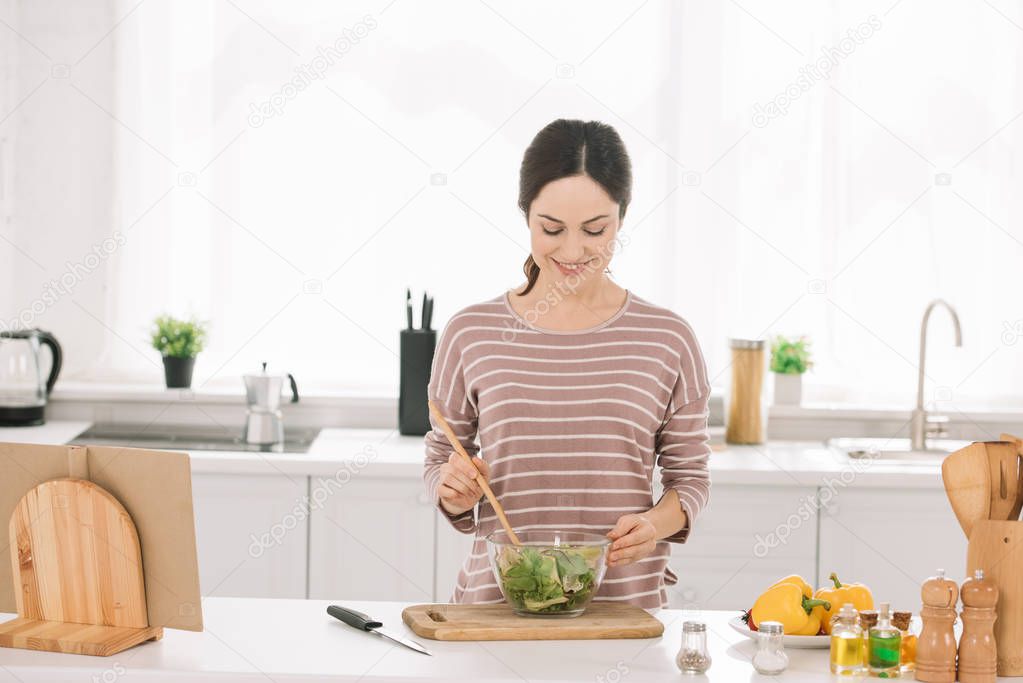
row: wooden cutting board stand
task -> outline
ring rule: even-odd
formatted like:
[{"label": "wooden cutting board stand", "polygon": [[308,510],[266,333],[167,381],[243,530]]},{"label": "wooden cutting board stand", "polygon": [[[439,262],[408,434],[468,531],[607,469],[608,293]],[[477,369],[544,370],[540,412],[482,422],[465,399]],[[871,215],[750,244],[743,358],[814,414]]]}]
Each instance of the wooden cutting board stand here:
[{"label": "wooden cutting board stand", "polygon": [[660,638],[664,630],[663,623],[638,606],[618,602],[598,601],[590,604],[582,615],[575,617],[528,617],[516,615],[508,604],[424,604],[407,607],[402,612],[402,620],[415,634],[429,639],[447,641],[548,640]]},{"label": "wooden cutting board stand", "polygon": [[971,577],[976,569],[983,569],[985,577],[993,579],[999,590],[997,608],[997,618],[994,624],[995,639],[997,644],[997,674],[1006,677],[1023,676],[1023,521],[977,520],[973,526],[969,539],[967,562],[967,575]]},{"label": "wooden cutting board stand", "polygon": [[29,491],[20,500],[10,520],[9,532],[18,618],[0,624],[0,646],[45,651],[104,656],[115,654],[145,641],[161,639],[164,629],[149,625],[139,536],[132,518],[118,500],[107,491],[86,479],[68,478],[45,481]]}]

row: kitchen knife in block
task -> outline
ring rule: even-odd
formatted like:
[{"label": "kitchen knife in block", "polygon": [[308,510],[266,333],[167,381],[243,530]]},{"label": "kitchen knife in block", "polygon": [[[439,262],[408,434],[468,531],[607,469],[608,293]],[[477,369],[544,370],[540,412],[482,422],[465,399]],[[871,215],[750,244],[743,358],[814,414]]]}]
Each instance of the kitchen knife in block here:
[{"label": "kitchen knife in block", "polygon": [[974,525],[969,541],[967,559],[967,574],[972,575],[978,569],[983,569],[985,577],[992,579],[998,587],[999,592],[994,629],[998,659],[997,672],[999,676],[1023,676],[1023,523],[1017,521],[981,520]]},{"label": "kitchen knife in block", "polygon": [[955,515],[968,540],[975,521],[989,519],[991,503],[991,490],[990,467],[985,442],[975,442],[947,456],[943,461],[941,467],[943,483]]},{"label": "kitchen knife in block", "polygon": [[1023,438],[1004,433],[1000,435],[1000,440],[1006,441],[1010,441],[1016,444],[1017,452],[1017,465],[1019,473],[1019,479],[1017,485],[1017,497],[1015,505],[1008,519],[1013,520],[1019,519],[1020,515],[1023,510]]},{"label": "kitchen knife in block", "polygon": [[986,449],[989,461],[991,485],[991,506],[988,519],[997,520],[1014,520],[1018,518],[1019,514],[1016,504],[1019,498],[1019,483],[1020,479],[1018,447],[1014,441],[999,441],[985,442]]},{"label": "kitchen knife in block", "polygon": [[0,646],[90,655],[108,656],[148,640],[161,639],[163,627],[149,625],[139,537],[130,514],[110,493],[88,480],[67,478],[47,481],[28,491],[19,501],[10,520],[9,529],[18,618],[0,624]]}]

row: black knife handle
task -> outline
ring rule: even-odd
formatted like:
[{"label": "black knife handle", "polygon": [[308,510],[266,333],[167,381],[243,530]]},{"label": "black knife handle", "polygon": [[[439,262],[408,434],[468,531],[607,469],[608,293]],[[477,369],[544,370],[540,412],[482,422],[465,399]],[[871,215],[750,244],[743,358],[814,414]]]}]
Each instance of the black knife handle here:
[{"label": "black knife handle", "polygon": [[327,613],[331,616],[351,626],[364,631],[369,631],[372,629],[381,627],[382,623],[371,619],[368,615],[360,612],[335,605],[331,605],[327,607]]}]

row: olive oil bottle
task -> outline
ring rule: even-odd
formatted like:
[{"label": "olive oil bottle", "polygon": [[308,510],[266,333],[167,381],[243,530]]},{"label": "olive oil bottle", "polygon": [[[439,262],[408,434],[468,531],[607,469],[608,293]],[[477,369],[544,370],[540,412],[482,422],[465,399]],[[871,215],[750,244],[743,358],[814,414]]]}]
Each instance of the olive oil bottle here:
[{"label": "olive oil bottle", "polygon": [[858,614],[854,607],[851,603],[845,603],[832,619],[830,647],[830,669],[832,673],[841,676],[861,676],[865,671],[865,642],[858,621]]},{"label": "olive oil bottle", "polygon": [[900,674],[901,632],[891,624],[890,603],[880,603],[878,624],[869,630],[869,667],[871,676],[876,676],[882,678],[897,678]]}]

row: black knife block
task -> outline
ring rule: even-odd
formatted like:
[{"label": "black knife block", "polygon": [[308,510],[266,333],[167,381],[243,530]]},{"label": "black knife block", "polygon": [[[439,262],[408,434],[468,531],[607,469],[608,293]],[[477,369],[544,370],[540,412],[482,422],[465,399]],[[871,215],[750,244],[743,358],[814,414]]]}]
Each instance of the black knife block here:
[{"label": "black knife block", "polygon": [[422,436],[432,430],[429,414],[427,389],[430,377],[436,341],[436,330],[412,329],[401,329],[400,338],[400,373],[398,415],[399,434]]}]

